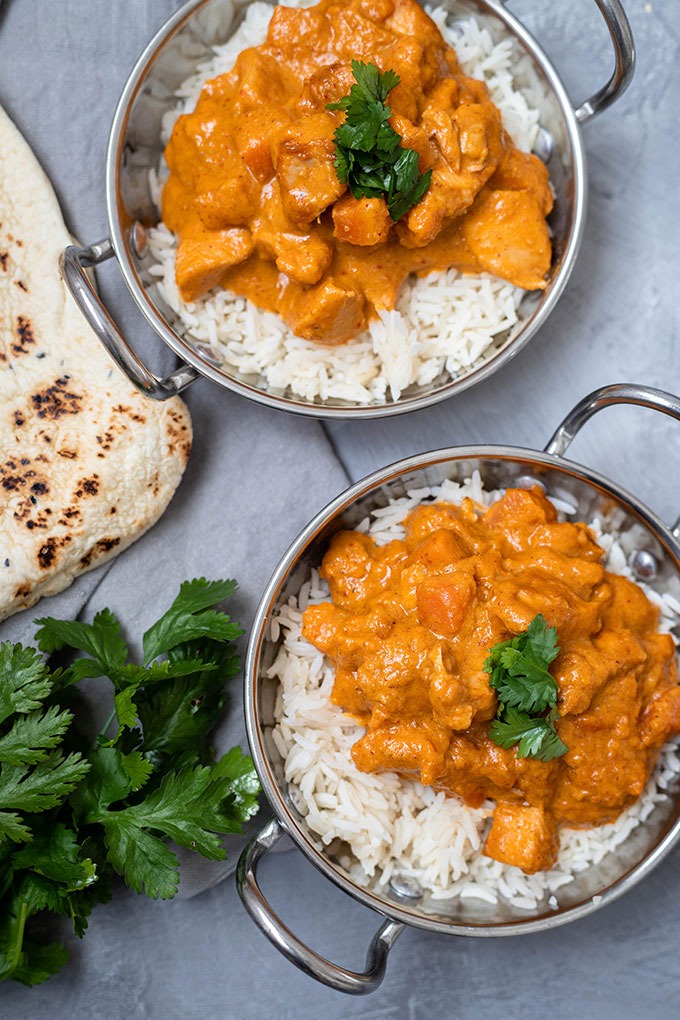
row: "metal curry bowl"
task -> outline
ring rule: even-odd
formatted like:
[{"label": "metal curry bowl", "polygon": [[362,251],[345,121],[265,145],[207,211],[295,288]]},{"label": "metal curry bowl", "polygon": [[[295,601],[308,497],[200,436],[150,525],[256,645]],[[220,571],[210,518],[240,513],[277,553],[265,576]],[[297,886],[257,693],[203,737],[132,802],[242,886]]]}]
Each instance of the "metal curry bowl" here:
[{"label": "metal curry bowl", "polygon": [[[620,0],[596,0],[613,41],[616,67],[606,86],[574,110],[559,77],[539,46],[499,0],[443,0],[453,19],[474,14],[495,41],[512,38],[518,63],[523,62],[517,81],[531,89],[532,103],[540,109],[539,154],[547,161],[555,191],[555,208],[549,220],[554,250],[550,281],[546,291],[525,295],[521,323],[497,338],[492,351],[456,380],[441,377],[427,385],[409,387],[398,401],[361,405],[339,400],[310,402],[267,387],[263,377],[240,375],[221,366],[219,356],[207,344],[194,341],[173,311],[144,279],[152,260],[145,245],[145,228],[159,222],[149,186],[149,171],[157,168],[162,153],[161,124],[164,115],[175,106],[174,93],[181,83],[212,55],[213,46],[226,42],[241,22],[249,0],[192,0],[168,21],[142,54],[121,96],[111,130],[107,155],[106,188],[110,237],[88,247],[69,246],[62,258],[62,270],[68,286],[94,330],[121,369],[142,392],[161,401],[179,392],[200,376],[261,403],[289,411],[326,418],[389,415],[424,407],[465,389],[492,374],[524,346],[545,321],[563,292],[581,244],[586,207],[586,176],[584,146],[579,128],[612,103],[626,88],[634,69],[633,39]],[[153,374],[133,351],[93,289],[84,270],[115,257],[134,300],[151,326],[180,359],[181,367],[162,379]]]},{"label": "metal curry bowl", "polygon": [[[374,509],[386,506],[390,498],[404,496],[409,489],[434,486],[446,479],[461,481],[477,469],[488,489],[536,483],[544,485],[548,496],[558,497],[576,507],[574,519],[589,520],[596,513],[616,513],[620,538],[655,558],[656,576],[652,586],[680,597],[680,521],[669,528],[634,496],[600,474],[563,458],[579,428],[597,411],[612,404],[631,403],[658,410],[680,420],[680,397],[634,385],[614,385],[593,392],[569,413],[542,452],[513,447],[491,446],[443,449],[400,461],[362,480],[336,498],[310,522],[281,560],[264,594],[255,619],[247,657],[244,696],[249,743],[263,789],[276,815],[243,851],[237,873],[238,888],[247,911],[270,940],[292,963],[322,982],[345,992],[360,994],[375,990],[384,976],[388,952],[405,924],[445,934],[489,937],[533,933],[579,919],[614,900],[644,878],[680,839],[680,776],[668,790],[668,797],[611,853],[560,889],[554,910],[547,901],[532,911],[501,902],[497,905],[470,899],[435,900],[430,894],[404,896],[391,887],[379,888],[377,876],[365,886],[357,883],[330,848],[321,849],[320,841],[311,834],[284,781],[281,757],[264,734],[274,721],[273,710],[277,681],[266,676],[283,638],[271,638],[269,621],[291,596],[297,596],[313,567],[318,567],[331,537],[343,528],[353,528]],[[300,941],[271,909],[257,883],[258,860],[284,835],[290,835],[306,857],[328,878],[347,893],[382,916],[382,925],[370,944],[365,973],[354,973],[329,962]],[[350,855],[345,845],[340,853]]]}]

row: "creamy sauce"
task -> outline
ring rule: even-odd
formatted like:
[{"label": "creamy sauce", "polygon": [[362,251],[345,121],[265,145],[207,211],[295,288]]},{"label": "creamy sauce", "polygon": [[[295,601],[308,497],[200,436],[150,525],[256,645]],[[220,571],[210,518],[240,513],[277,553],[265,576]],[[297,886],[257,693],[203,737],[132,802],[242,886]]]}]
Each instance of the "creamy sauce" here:
[{"label": "creamy sauce", "polygon": [[[163,220],[179,237],[175,274],[182,299],[192,302],[217,286],[246,296],[261,308],[279,313],[297,335],[326,344],[344,343],[362,329],[378,309],[392,309],[406,276],[455,267],[467,272],[488,271],[526,289],[544,289],[552,256],[545,218],[553,206],[547,170],[537,157],[519,152],[505,132],[484,84],[463,75],[454,52],[416,0],[324,0],[309,10],[275,7],[265,44],[242,51],[233,70],[205,84],[194,113],[179,117],[165,154],[171,172],[162,197]],[[336,177],[334,132],[346,115],[325,108],[347,94],[354,81],[350,64],[354,58],[397,72],[401,83],[388,95],[392,124],[405,146],[418,152],[420,173],[432,170],[431,184],[423,199],[395,225],[382,198],[355,198]]]},{"label": "creamy sauce", "polygon": [[[497,805],[484,853],[530,872],[551,867],[557,855],[560,825],[589,827],[612,821],[642,793],[663,743],[680,730],[680,691],[675,648],[670,635],[657,633],[658,610],[634,582],[603,569],[603,552],[583,523],[559,523],[554,508],[539,490],[510,490],[486,512],[467,500],[459,507],[443,503],[419,507],[405,520],[406,538],[379,548],[367,535],[344,531],[334,538],[323,561],[322,575],[329,583],[333,602],[307,608],[303,618],[303,635],[333,660],[336,670],[332,699],[367,728],[351,752],[357,767],[364,772],[395,771],[456,795],[473,807],[492,797]],[[491,646],[525,630],[539,612],[557,631],[561,652],[550,668],[559,688],[557,732],[569,749],[563,757],[547,762],[524,758],[493,743],[487,734],[498,700],[483,666]]]}]

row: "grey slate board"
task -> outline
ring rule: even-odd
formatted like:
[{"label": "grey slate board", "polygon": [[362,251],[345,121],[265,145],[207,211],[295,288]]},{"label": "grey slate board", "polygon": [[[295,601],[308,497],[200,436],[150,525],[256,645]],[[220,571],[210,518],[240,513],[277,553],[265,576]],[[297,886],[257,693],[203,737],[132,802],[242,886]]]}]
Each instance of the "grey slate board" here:
[{"label": "grey slate board", "polygon": [[[84,942],[73,944],[74,959],[62,974],[36,990],[0,985],[0,1017],[5,1020],[142,1020],[320,1020],[427,1020],[431,1017],[526,1020],[675,1020],[680,1014],[680,850],[676,850],[641,886],[600,913],[544,935],[498,940],[457,939],[406,930],[393,950],[384,987],[365,1000],[354,1000],[320,987],[294,969],[266,942],[241,909],[232,878],[190,900],[156,904],[120,890],[111,903],[96,910]],[[327,426],[339,463],[324,446],[319,425],[250,409],[229,394],[188,393],[199,421],[218,415],[289,433],[292,442],[312,441],[322,464],[320,487],[331,497],[345,482],[409,453],[460,443],[543,445],[564,413],[592,387],[614,381],[636,381],[680,391],[679,239],[680,210],[678,120],[680,105],[680,6],[676,0],[626,0],[640,56],[636,78],[625,98],[585,130],[590,176],[590,206],[585,242],[570,285],[545,329],[499,376],[436,408],[391,421]],[[71,228],[88,243],[106,234],[103,188],[104,147],[115,103],[138,51],[179,3],[175,0],[6,0],[0,9],[0,99],[29,139],[56,187]],[[571,454],[634,490],[669,522],[680,514],[680,425],[634,408],[604,412],[575,443]],[[262,868],[263,887],[286,921],[318,950],[347,966],[360,967],[378,918],[326,883],[296,852],[273,856]],[[583,0],[562,4],[517,0],[511,4],[555,62],[576,105],[601,85],[612,66],[609,41],[594,2]],[[164,355],[137,316],[113,269],[99,275],[105,295],[121,320],[160,363]],[[226,454],[215,453],[214,439],[202,434],[196,472],[208,484],[225,471]],[[252,613],[257,586],[279,555],[271,548],[244,594],[244,614]],[[320,507],[323,497],[307,509],[302,494],[290,500],[291,531]],[[96,589],[88,609],[99,608]],[[203,399],[212,410],[197,411]],[[171,507],[166,527],[174,529]]]}]

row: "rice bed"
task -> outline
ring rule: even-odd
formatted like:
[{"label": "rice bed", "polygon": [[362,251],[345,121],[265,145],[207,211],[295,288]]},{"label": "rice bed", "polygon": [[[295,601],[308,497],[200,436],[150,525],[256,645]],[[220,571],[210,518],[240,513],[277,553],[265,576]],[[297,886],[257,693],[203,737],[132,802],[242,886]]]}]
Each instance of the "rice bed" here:
[{"label": "rice bed", "polygon": [[[680,771],[680,762],[674,742],[666,746],[642,796],[612,824],[588,830],[561,828],[561,846],[556,866],[549,871],[526,876],[520,869],[489,859],[480,853],[495,805],[489,801],[477,810],[467,807],[461,800],[392,773],[368,774],[358,771],[350,755],[351,746],[365,730],[330,702],[335,669],[329,660],[301,636],[302,613],[308,604],[329,600],[328,588],[313,570],[311,578],[271,622],[270,638],[282,644],[268,675],[279,682],[274,714],[277,723],[265,734],[274,760],[282,760],[282,777],[293,801],[321,850],[340,839],[350,850],[338,862],[362,885],[377,877],[378,888],[414,880],[435,899],[472,898],[494,903],[500,898],[521,909],[534,910],[541,902],[557,908],[557,890],[617,848],[650,815]],[[373,513],[360,527],[382,545],[405,534],[400,522],[425,498],[459,503],[467,496],[486,506],[499,497],[501,492],[484,492],[477,472],[462,484],[447,481],[437,488],[416,490]],[[597,519],[590,524],[606,554],[606,569],[632,577],[623,549],[608,529],[612,524]],[[644,588],[661,610],[661,629],[671,632],[678,621],[676,600]],[[554,505],[568,513],[574,509],[553,499]]]},{"label": "rice bed", "polygon": [[[337,347],[325,347],[295,336],[279,316],[262,311],[243,298],[217,288],[198,301],[185,303],[180,298],[175,279],[176,238],[162,223],[148,231],[149,251],[154,262],[147,271],[145,281],[152,297],[171,307],[197,350],[227,370],[248,376],[261,376],[266,386],[312,401],[341,400],[359,404],[382,403],[397,399],[410,385],[427,386],[443,375],[457,379],[494,351],[522,321],[521,303],[526,292],[489,274],[465,275],[453,269],[423,278],[410,277],[403,287],[395,310],[383,310],[357,338]],[[502,113],[504,126],[519,148],[531,152],[538,131],[539,114],[513,85],[513,44],[510,39],[495,44],[489,33],[472,18],[446,23],[450,13],[442,7],[428,10],[449,43],[454,46],[465,74],[486,81],[493,100]],[[178,115],[193,111],[204,81],[231,70],[241,49],[264,43],[273,7],[260,1],[249,5],[245,20],[227,44],[215,48],[213,59],[199,67],[177,92],[177,107],[163,119],[163,142],[167,143]],[[165,162],[151,176],[151,191],[159,211],[163,183],[168,173]],[[288,0],[287,6],[310,6],[310,0]]]}]

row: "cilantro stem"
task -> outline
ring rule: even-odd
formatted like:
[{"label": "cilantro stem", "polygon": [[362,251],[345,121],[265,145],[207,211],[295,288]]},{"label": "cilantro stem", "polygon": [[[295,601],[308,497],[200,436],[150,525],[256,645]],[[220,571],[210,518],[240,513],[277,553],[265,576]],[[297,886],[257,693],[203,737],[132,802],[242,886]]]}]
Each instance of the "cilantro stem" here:
[{"label": "cilantro stem", "polygon": [[114,706],[104,726],[99,735],[99,736],[107,737],[107,732],[117,714]]},{"label": "cilantro stem", "polygon": [[29,914],[28,904],[23,900],[19,900],[20,906],[17,918],[16,935],[15,935],[11,961],[11,965],[8,976],[12,976],[19,963],[22,950],[25,927]]}]

